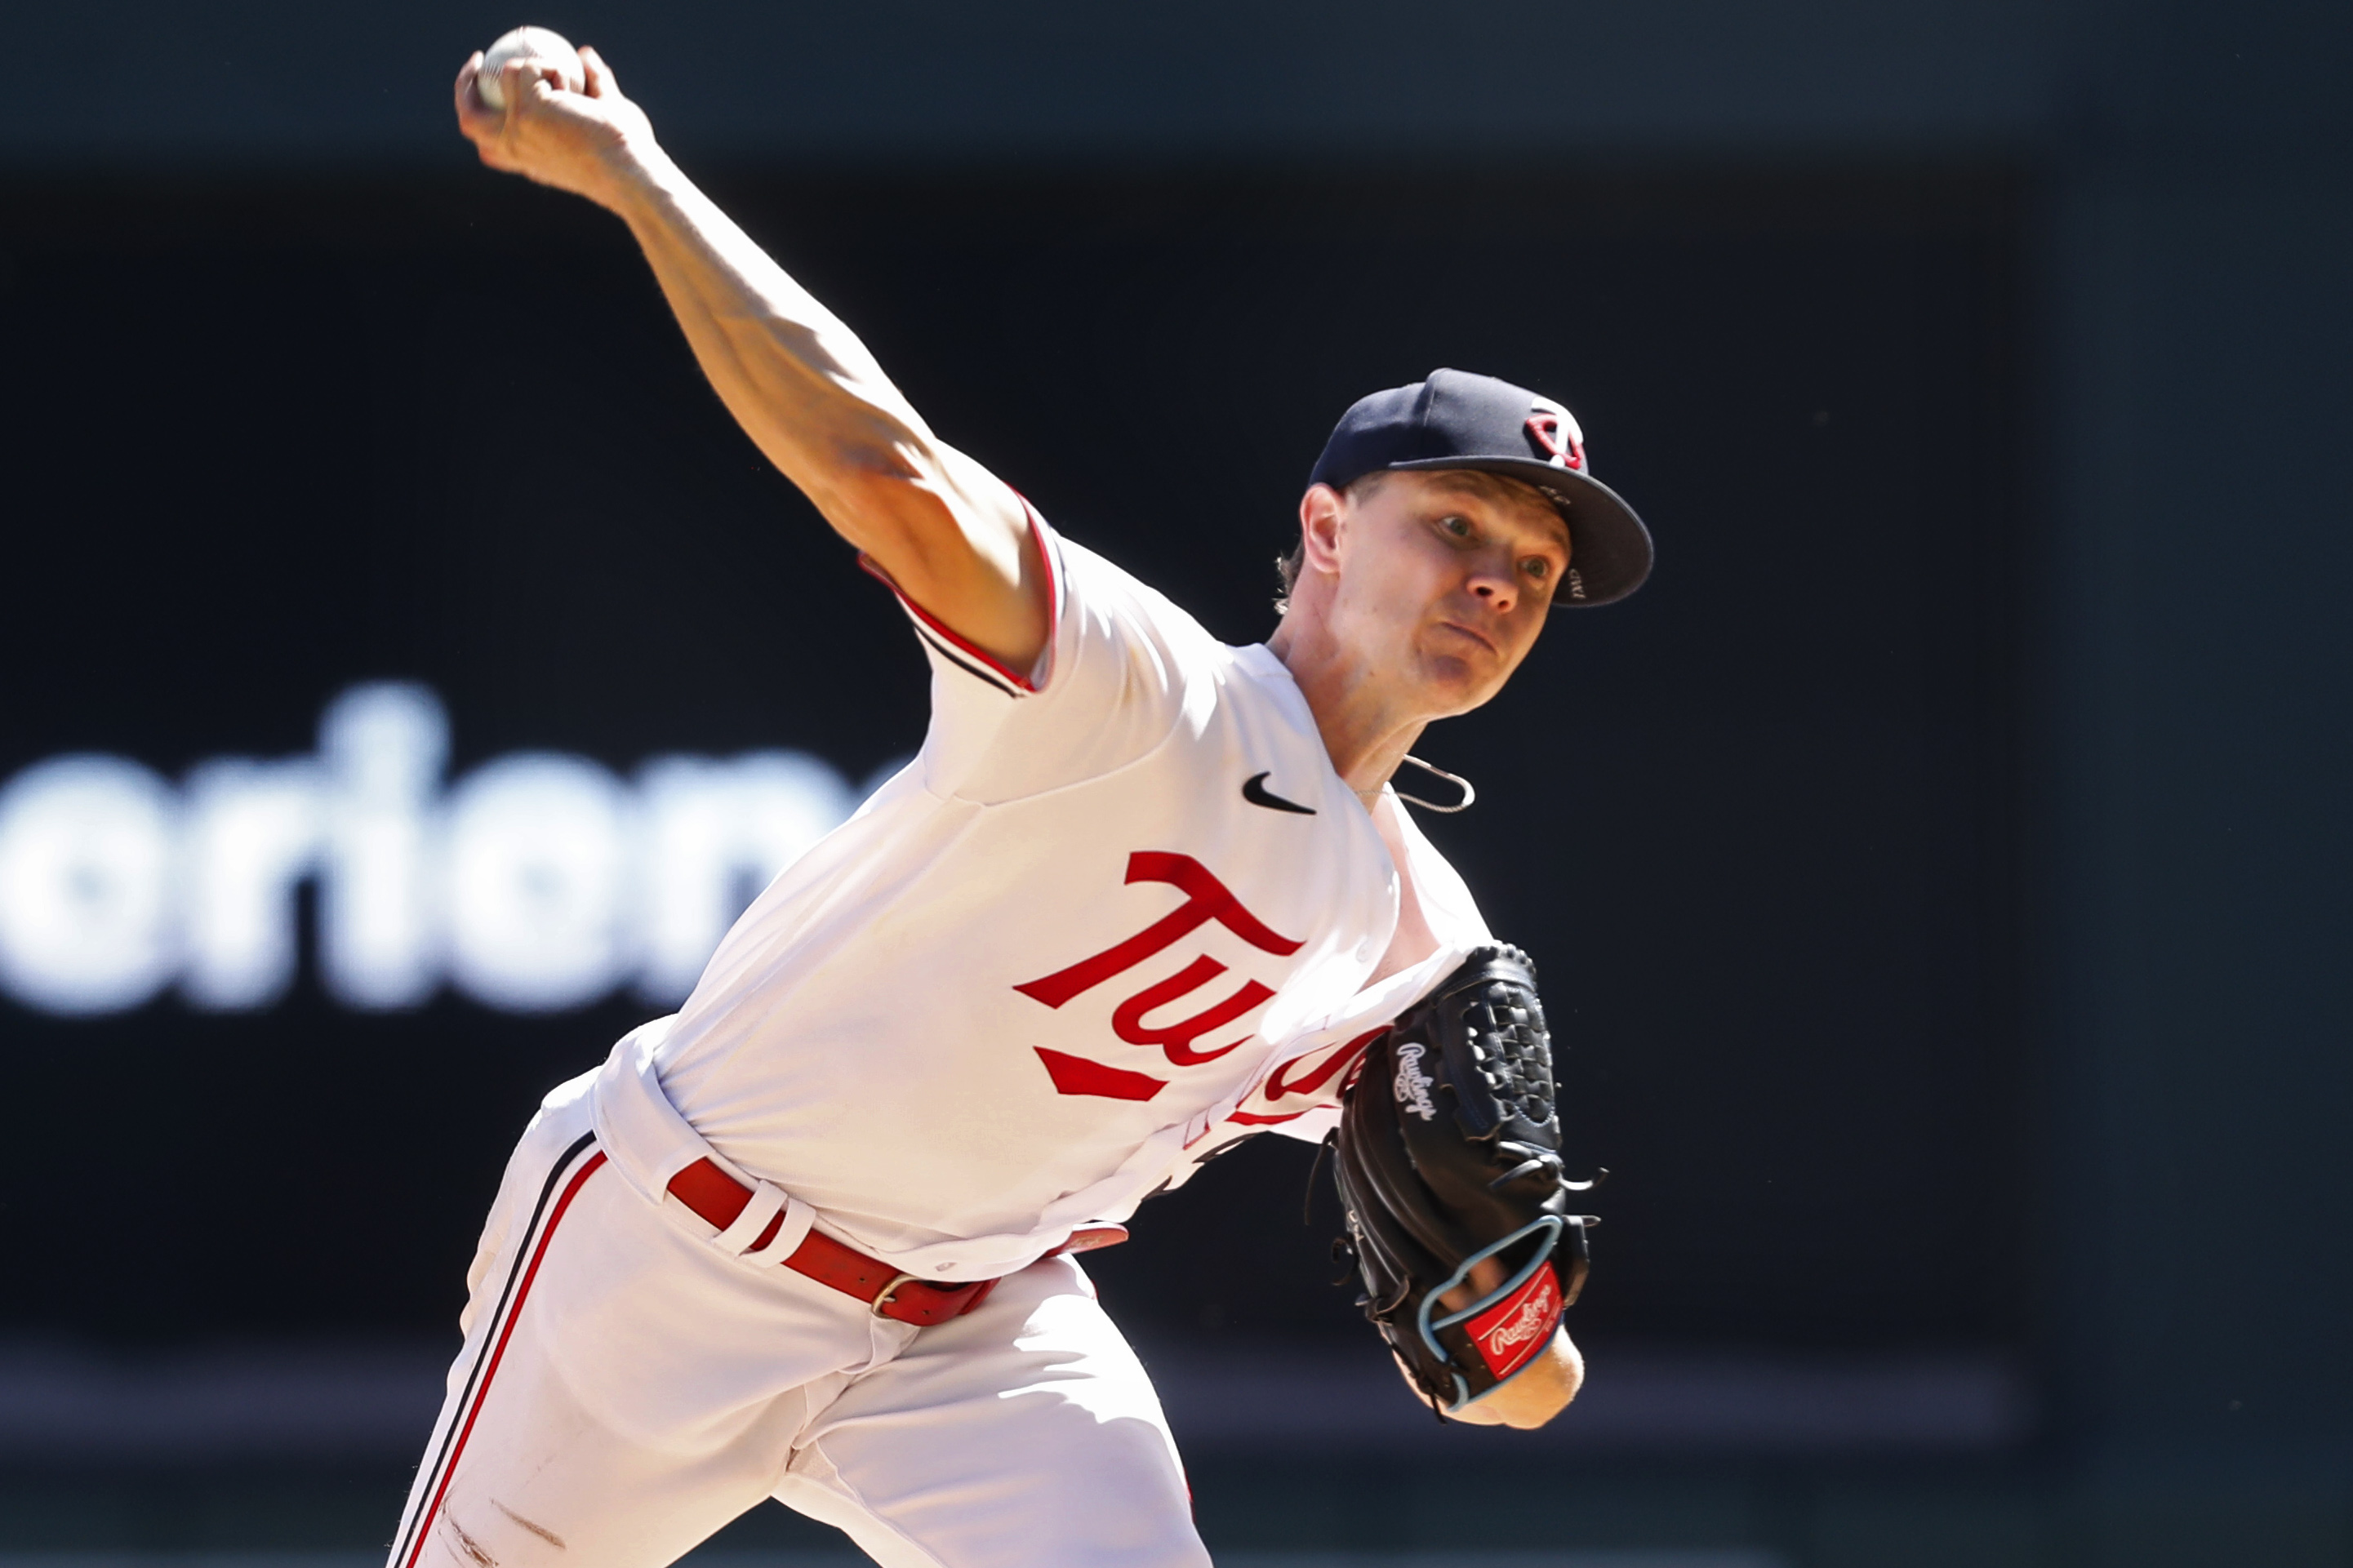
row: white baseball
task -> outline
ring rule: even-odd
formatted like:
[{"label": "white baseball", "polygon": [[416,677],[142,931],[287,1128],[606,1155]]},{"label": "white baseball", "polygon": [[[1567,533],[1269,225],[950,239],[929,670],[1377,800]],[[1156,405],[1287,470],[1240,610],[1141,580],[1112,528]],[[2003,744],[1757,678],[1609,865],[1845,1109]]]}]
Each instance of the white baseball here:
[{"label": "white baseball", "polygon": [[501,75],[505,63],[522,58],[555,70],[565,89],[576,92],[586,89],[585,68],[577,52],[566,39],[548,28],[527,26],[512,30],[496,39],[485,52],[475,84],[476,91],[485,107],[497,111],[506,108]]}]

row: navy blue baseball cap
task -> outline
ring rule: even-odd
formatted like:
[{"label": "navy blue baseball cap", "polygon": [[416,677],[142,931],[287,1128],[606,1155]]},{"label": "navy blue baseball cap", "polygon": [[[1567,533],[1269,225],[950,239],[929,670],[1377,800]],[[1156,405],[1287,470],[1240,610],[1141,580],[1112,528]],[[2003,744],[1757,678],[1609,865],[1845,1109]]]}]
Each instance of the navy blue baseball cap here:
[{"label": "navy blue baseball cap", "polygon": [[1556,402],[1494,377],[1440,368],[1419,383],[1372,394],[1354,404],[1334,430],[1308,481],[1341,489],[1367,474],[1383,470],[1472,469],[1495,473],[1529,484],[1549,498],[1570,530],[1571,565],[1555,602],[1586,607],[1620,600],[1642,585],[1653,562],[1651,538],[1630,505],[1590,475],[1579,428],[1567,409]]}]

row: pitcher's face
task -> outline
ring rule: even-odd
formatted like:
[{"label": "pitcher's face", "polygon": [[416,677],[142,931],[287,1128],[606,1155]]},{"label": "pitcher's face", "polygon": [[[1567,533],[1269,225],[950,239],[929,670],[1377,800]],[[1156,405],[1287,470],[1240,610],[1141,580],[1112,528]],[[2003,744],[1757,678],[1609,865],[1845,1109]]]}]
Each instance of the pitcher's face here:
[{"label": "pitcher's face", "polygon": [[1569,531],[1556,510],[1532,489],[1474,470],[1393,471],[1339,500],[1332,542],[1336,577],[1328,616],[1331,634],[1363,670],[1418,689],[1431,718],[1469,711],[1493,697],[1532,648],[1570,561]]}]

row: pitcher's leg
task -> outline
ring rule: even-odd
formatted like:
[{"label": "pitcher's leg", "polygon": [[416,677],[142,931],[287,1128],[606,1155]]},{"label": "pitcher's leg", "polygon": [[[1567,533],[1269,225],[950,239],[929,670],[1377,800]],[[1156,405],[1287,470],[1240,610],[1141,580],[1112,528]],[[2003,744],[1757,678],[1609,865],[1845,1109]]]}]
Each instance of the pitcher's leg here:
[{"label": "pitcher's leg", "polygon": [[[490,1383],[498,1381],[522,1307],[530,1294],[548,1243],[599,1163],[585,1116],[543,1111],[531,1124],[510,1160],[468,1277],[469,1299],[460,1319],[464,1342],[446,1378],[444,1401],[406,1500],[386,1568],[410,1568],[424,1558],[426,1538],[458,1458],[472,1444]],[[514,1384],[529,1381],[527,1375],[509,1373]]]},{"label": "pitcher's leg", "polygon": [[760,1433],[699,1434],[673,1447],[656,1446],[618,1433],[583,1406],[567,1380],[526,1328],[512,1342],[483,1396],[464,1447],[423,1510],[403,1524],[416,1529],[398,1568],[662,1568],[765,1498],[801,1413],[792,1395],[780,1402],[797,1408],[772,1414],[784,1429],[764,1442]]},{"label": "pitcher's leg", "polygon": [[760,1271],[722,1256],[628,1189],[587,1133],[586,1106],[558,1091],[519,1144],[472,1272],[464,1347],[448,1380],[448,1395],[396,1536],[388,1568],[659,1568],[770,1494],[812,1409],[876,1352],[870,1318],[857,1303],[779,1270]]},{"label": "pitcher's leg", "polygon": [[518,1152],[518,1163],[537,1152],[547,1170],[537,1182],[510,1183],[491,1220],[492,1252],[475,1281],[465,1346],[451,1373],[447,1398],[396,1534],[389,1568],[659,1568],[764,1498],[807,1408],[788,1394],[769,1410],[657,1442],[622,1433],[586,1407],[568,1367],[579,1358],[555,1355],[548,1334],[551,1298],[575,1284],[579,1251],[622,1241],[596,1232],[638,1200],[625,1193],[586,1133],[546,1156],[552,1130],[542,1118]]},{"label": "pitcher's leg", "polygon": [[1148,1377],[1071,1258],[1050,1258],[1002,1281],[978,1311],[921,1331],[899,1357],[860,1376],[812,1422],[776,1494],[791,1507],[841,1528],[885,1568],[1207,1568],[1176,1452]]}]

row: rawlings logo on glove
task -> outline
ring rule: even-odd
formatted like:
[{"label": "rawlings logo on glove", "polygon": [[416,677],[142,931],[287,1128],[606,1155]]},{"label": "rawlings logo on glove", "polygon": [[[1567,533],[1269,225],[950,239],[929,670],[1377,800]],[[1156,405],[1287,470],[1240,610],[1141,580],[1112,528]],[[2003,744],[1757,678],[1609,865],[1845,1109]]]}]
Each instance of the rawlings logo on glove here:
[{"label": "rawlings logo on glove", "polygon": [[1482,1359],[1498,1380],[1507,1380],[1548,1343],[1566,1310],[1556,1277],[1549,1267],[1543,1267],[1496,1306],[1467,1321],[1466,1327]]},{"label": "rawlings logo on glove", "polygon": [[1419,1062],[1426,1051],[1419,1044],[1409,1044],[1398,1050],[1398,1068],[1392,1087],[1402,1106],[1425,1121],[1434,1121],[1438,1112],[1430,1093],[1434,1080],[1419,1070]]}]

